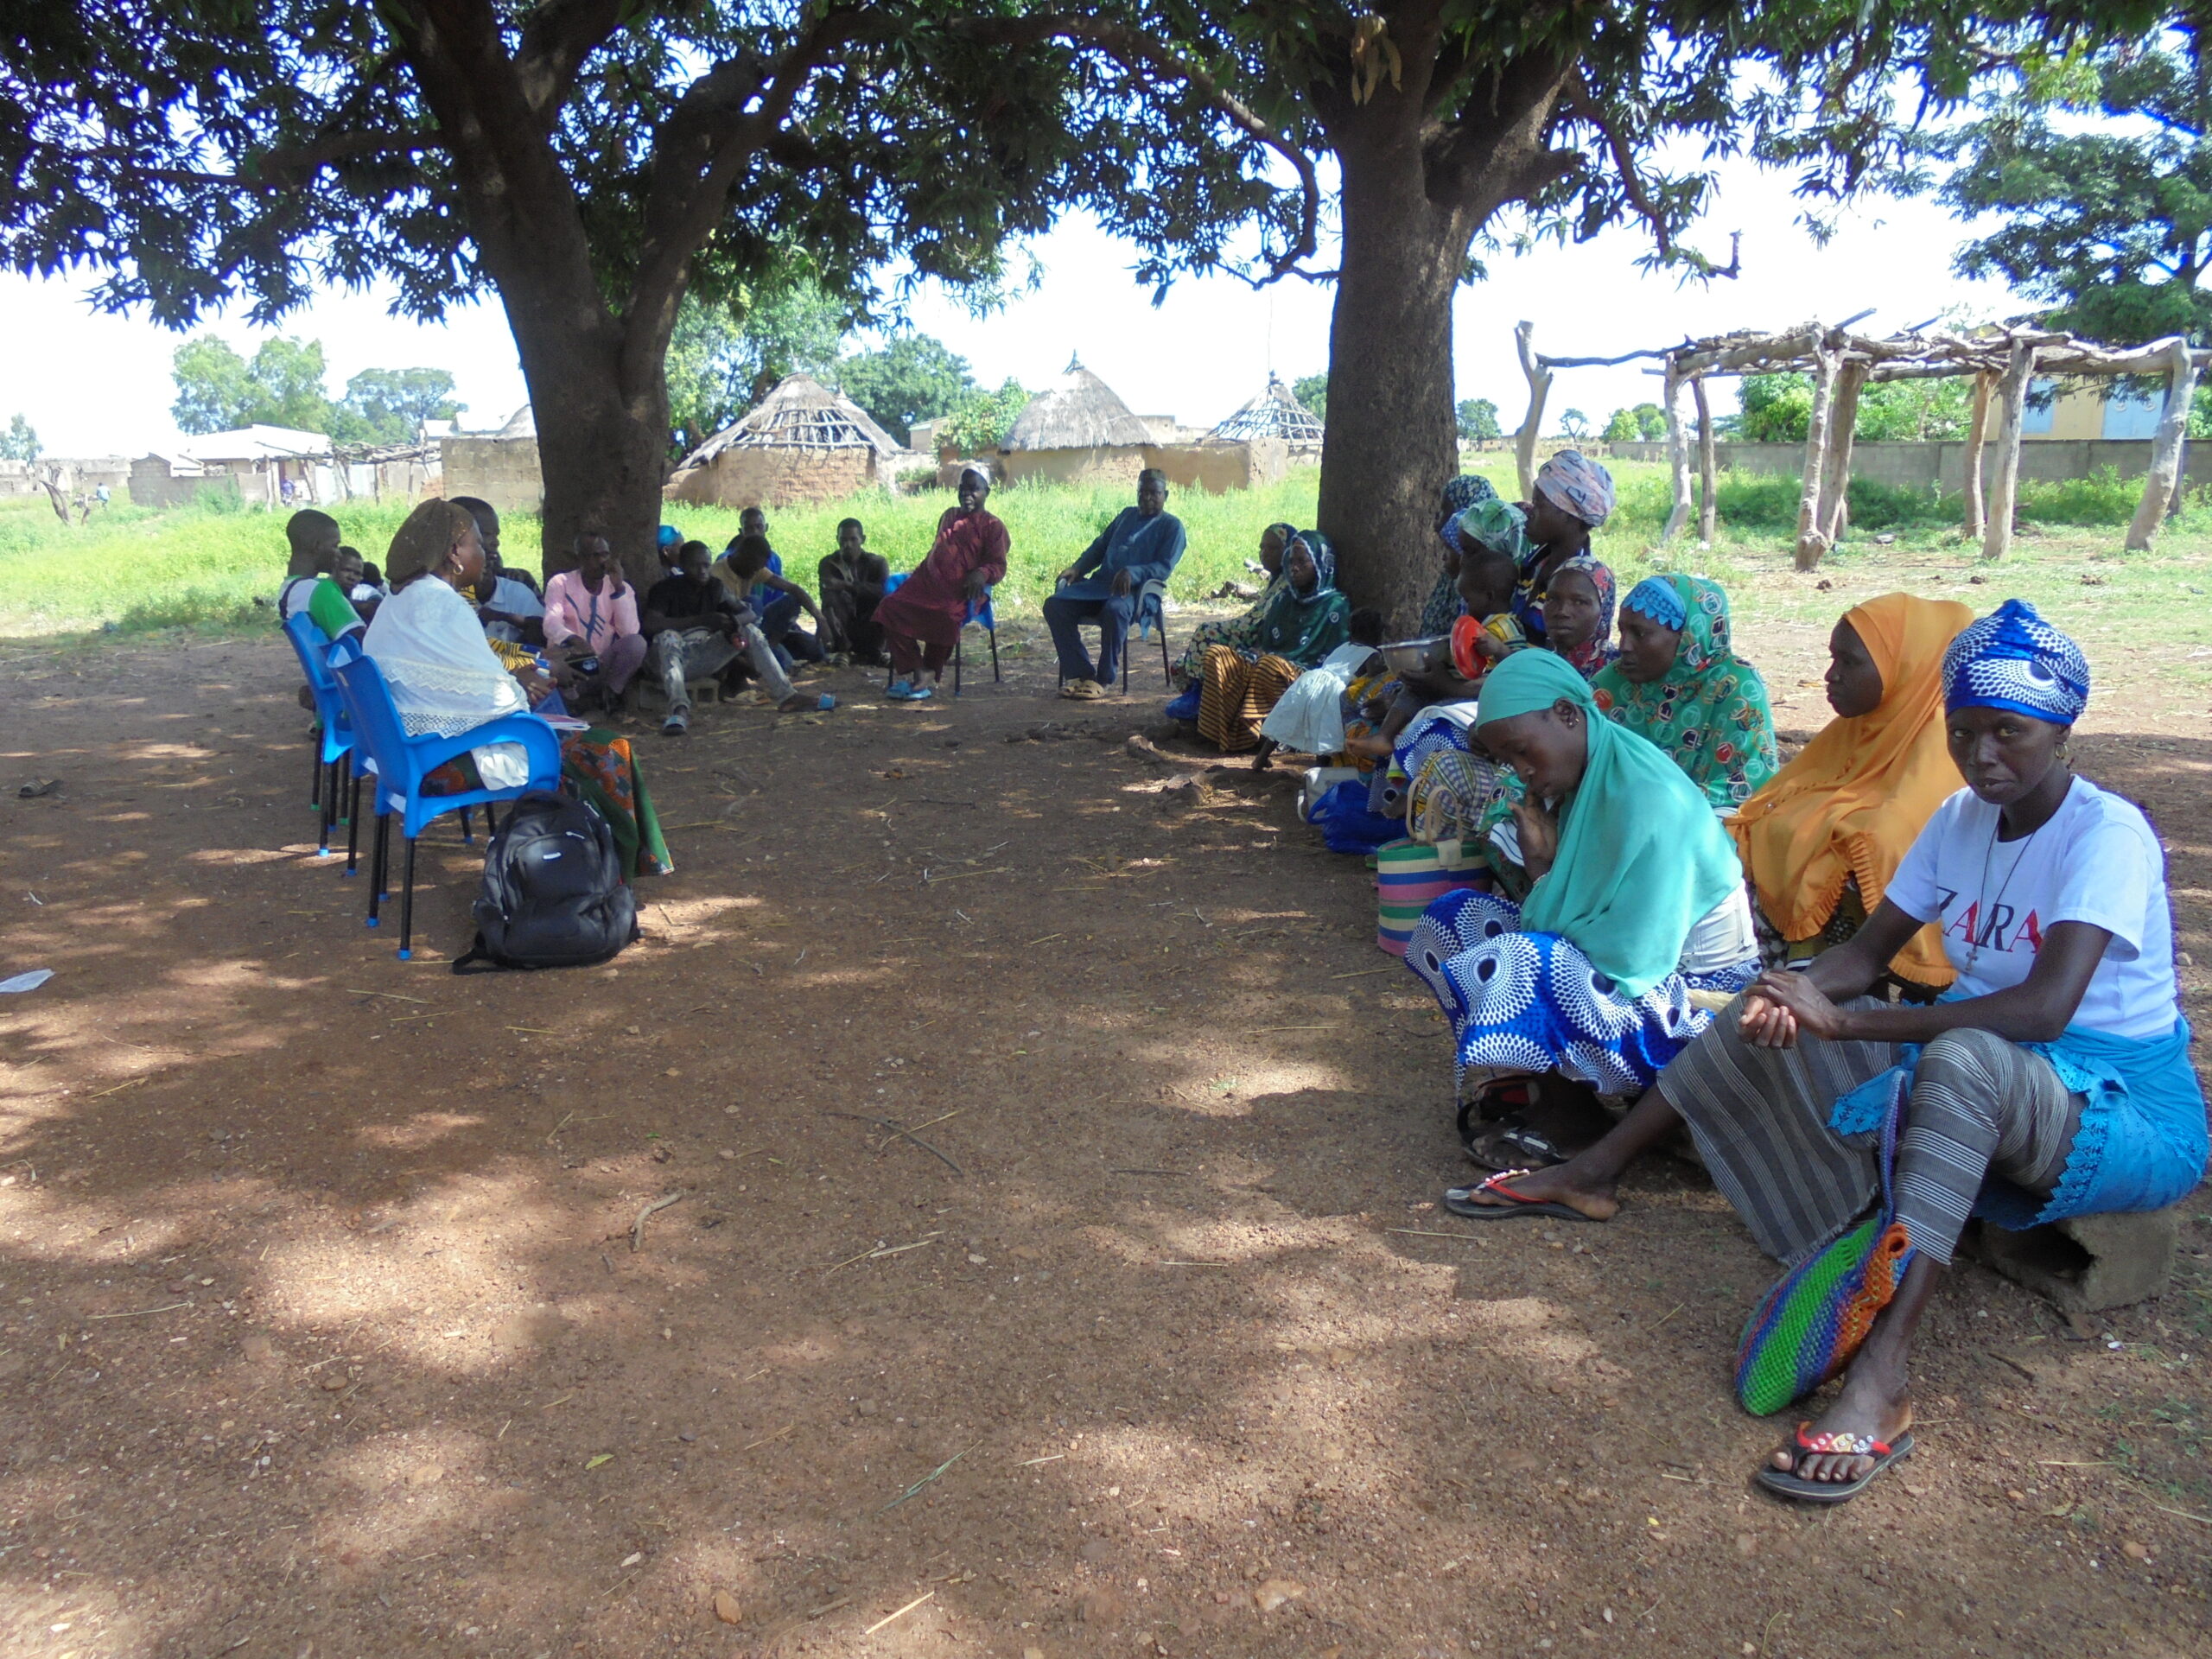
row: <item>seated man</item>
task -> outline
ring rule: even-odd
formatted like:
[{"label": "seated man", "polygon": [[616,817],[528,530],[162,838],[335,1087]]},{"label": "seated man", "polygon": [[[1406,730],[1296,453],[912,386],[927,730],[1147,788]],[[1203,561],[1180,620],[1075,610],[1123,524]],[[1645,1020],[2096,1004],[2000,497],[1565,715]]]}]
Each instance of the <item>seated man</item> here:
[{"label": "seated man", "polygon": [[662,524],[657,532],[657,553],[664,579],[680,574],[684,539],[680,531],[676,526]]},{"label": "seated man", "polygon": [[285,532],[289,548],[286,580],[280,588],[277,601],[280,624],[307,609],[317,580],[331,572],[340,546],[341,533],[337,522],[327,514],[311,508],[295,512],[286,523]]},{"label": "seated man", "polygon": [[483,574],[474,591],[487,639],[539,647],[545,643],[543,622],[546,608],[536,592],[508,574],[496,552],[486,546]]},{"label": "seated man", "polygon": [[793,620],[802,613],[812,616],[822,636],[827,637],[828,626],[812,598],[799,586],[779,574],[774,567],[775,556],[764,535],[746,531],[732,543],[713,571],[734,597],[758,616],[763,634],[790,658],[819,663],[828,655],[819,638],[796,628]]},{"label": "seated man", "polygon": [[[1163,472],[1147,467],[1139,477],[1136,506],[1123,510],[1075,563],[1059,574],[1058,590],[1043,602],[1043,613],[1055,645],[1065,696],[1095,699],[1117,678],[1126,635],[1136,617],[1140,591],[1146,582],[1167,580],[1185,549],[1185,534],[1180,521],[1165,512],[1169,489]],[[1095,670],[1082,639],[1078,624],[1094,620],[1100,627],[1100,655]]]},{"label": "seated man", "polygon": [[350,547],[340,547],[329,574],[318,579],[305,607],[308,617],[333,640],[362,627],[372,614],[376,604],[372,601],[365,612],[353,596],[362,588],[361,576],[363,562],[359,551]]},{"label": "seated man", "polygon": [[602,698],[617,709],[622,706],[628,684],[644,662],[648,646],[640,631],[634,589],[622,578],[619,563],[604,535],[588,530],[575,537],[576,568],[551,577],[546,584],[544,634],[548,645],[578,671],[578,685],[571,707],[582,707],[585,699]]},{"label": "seated man", "polygon": [[821,605],[827,638],[823,641],[830,651],[846,653],[854,664],[880,666],[884,662],[883,630],[874,620],[875,608],[884,595],[890,574],[887,560],[867,549],[862,521],[850,518],[842,520],[837,530],[837,550],[822,560],[819,567]]},{"label": "seated man", "polygon": [[500,558],[500,521],[495,510],[481,499],[464,496],[451,499],[451,504],[468,512],[478,527],[480,538],[488,562],[499,565],[504,575],[530,588],[534,594],[541,593],[540,584],[529,570],[521,566],[507,567]]},{"label": "seated man", "polygon": [[724,672],[743,654],[769,694],[785,711],[834,706],[831,702],[795,693],[752,612],[730,594],[713,574],[709,547],[696,541],[684,543],[678,572],[656,583],[647,594],[642,627],[651,640],[651,663],[668,696],[669,714],[661,728],[664,736],[687,733],[690,707],[687,680]]}]

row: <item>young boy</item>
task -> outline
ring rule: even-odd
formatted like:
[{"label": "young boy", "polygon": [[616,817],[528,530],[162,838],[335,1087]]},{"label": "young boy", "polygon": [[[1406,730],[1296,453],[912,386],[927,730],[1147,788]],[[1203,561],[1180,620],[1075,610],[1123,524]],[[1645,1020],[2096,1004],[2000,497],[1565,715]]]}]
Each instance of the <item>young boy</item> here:
[{"label": "young boy", "polygon": [[734,540],[714,567],[714,574],[739,601],[748,606],[758,617],[763,635],[786,656],[810,662],[823,662],[828,655],[819,638],[796,628],[795,619],[801,612],[812,617],[823,637],[830,632],[821,612],[804,588],[782,575],[774,567],[775,556],[764,535],[748,531]]},{"label": "young boy", "polygon": [[332,640],[363,626],[367,620],[352,597],[360,581],[361,560],[356,550],[341,546],[337,551],[330,573],[318,579],[307,603],[307,614]]},{"label": "young boy", "polygon": [[286,523],[285,532],[289,549],[286,581],[281,585],[277,600],[280,624],[306,609],[317,580],[329,572],[340,548],[341,532],[334,518],[313,508],[295,512]]}]

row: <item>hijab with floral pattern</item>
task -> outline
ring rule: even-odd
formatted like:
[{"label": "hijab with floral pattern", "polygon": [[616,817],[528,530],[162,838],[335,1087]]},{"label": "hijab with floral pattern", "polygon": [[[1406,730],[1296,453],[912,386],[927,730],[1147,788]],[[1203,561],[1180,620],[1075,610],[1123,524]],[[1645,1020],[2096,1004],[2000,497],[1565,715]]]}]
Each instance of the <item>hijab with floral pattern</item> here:
[{"label": "hijab with floral pattern", "polygon": [[1621,607],[1679,632],[1676,658],[1661,680],[1640,685],[1626,679],[1617,661],[1599,671],[1592,683],[1597,704],[1608,716],[1658,745],[1698,785],[1718,811],[1732,811],[1750,798],[1778,768],[1776,737],[1766,688],[1756,668],[1732,653],[1726,594],[1718,583],[1704,577],[1672,574],[1646,578],[1624,601]]}]

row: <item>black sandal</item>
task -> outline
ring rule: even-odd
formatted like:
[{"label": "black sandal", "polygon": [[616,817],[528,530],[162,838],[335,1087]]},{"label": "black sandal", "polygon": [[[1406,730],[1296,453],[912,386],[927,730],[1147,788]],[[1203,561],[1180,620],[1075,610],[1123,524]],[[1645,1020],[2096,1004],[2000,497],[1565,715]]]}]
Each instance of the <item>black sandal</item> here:
[{"label": "black sandal", "polygon": [[1457,1131],[1468,1157],[1483,1168],[1497,1169],[1508,1166],[1492,1160],[1487,1154],[1499,1129],[1522,1125],[1535,1098],[1529,1078],[1512,1078],[1488,1084],[1459,1105],[1456,1123]]}]

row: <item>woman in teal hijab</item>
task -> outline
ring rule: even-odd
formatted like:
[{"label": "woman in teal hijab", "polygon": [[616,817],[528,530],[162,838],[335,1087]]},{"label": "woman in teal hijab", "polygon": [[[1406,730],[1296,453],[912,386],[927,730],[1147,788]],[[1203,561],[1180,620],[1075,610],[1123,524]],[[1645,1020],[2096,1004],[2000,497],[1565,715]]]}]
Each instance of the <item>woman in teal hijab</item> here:
[{"label": "woman in teal hijab", "polygon": [[[1484,681],[1476,732],[1489,753],[1516,772],[1527,794],[1495,834],[1534,882],[1522,905],[1474,890],[1451,893],[1429,906],[1405,956],[1453,1021],[1461,1087],[1478,1082],[1478,1108],[1503,1084],[1554,1071],[1603,1094],[1634,1096],[1711,1020],[1711,1013],[1691,1001],[1692,990],[1737,993],[1756,979],[1760,963],[1739,860],[1700,789],[1656,747],[1604,717],[1580,671],[1550,652],[1520,652],[1503,660]],[[1539,1132],[1505,1148],[1516,1163],[1557,1161],[1561,1155]],[[1452,1189],[1446,1205],[1472,1214],[1468,1189]]]},{"label": "woman in teal hijab", "polygon": [[1208,647],[1201,660],[1201,695],[1198,721],[1199,734],[1227,753],[1246,752],[1260,745],[1260,724],[1301,672],[1319,664],[1350,639],[1350,601],[1334,587],[1336,560],[1328,538],[1317,530],[1306,530],[1294,537],[1285,556],[1283,579],[1259,621],[1250,652],[1222,644]]}]

